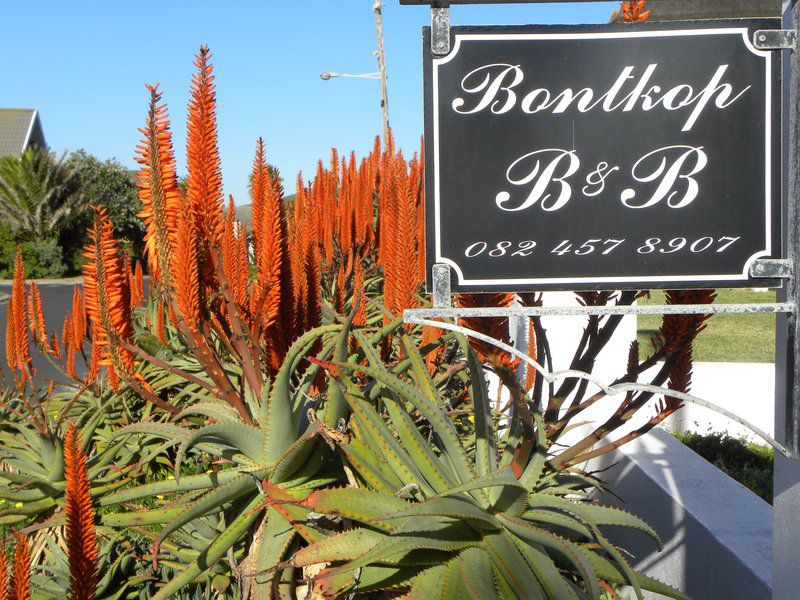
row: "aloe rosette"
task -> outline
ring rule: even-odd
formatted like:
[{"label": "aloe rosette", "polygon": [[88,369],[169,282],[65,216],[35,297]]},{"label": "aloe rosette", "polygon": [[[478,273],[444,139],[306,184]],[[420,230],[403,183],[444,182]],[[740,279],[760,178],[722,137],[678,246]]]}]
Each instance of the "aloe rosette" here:
[{"label": "aloe rosette", "polygon": [[685,595],[633,570],[621,550],[603,533],[606,526],[629,527],[645,533],[660,547],[659,535],[644,521],[619,509],[592,503],[583,491],[592,480],[578,473],[556,472],[547,465],[551,452],[540,417],[520,410],[501,436],[488,397],[484,371],[474,351],[462,337],[460,345],[468,364],[468,385],[473,404],[474,433],[465,437],[458,428],[412,340],[402,338],[410,365],[411,378],[401,378],[374,353],[368,353],[369,364],[323,363],[338,381],[352,412],[349,435],[332,436],[353,474],[350,486],[317,490],[300,502],[272,498],[279,505],[303,508],[313,515],[344,519],[353,525],[335,533],[319,528],[288,563],[295,568],[318,566],[313,588],[331,599],[347,593],[408,589],[410,599],[445,598],[530,598],[567,599],[598,598],[612,586],[629,585],[639,599],[646,589],[678,599]]}]

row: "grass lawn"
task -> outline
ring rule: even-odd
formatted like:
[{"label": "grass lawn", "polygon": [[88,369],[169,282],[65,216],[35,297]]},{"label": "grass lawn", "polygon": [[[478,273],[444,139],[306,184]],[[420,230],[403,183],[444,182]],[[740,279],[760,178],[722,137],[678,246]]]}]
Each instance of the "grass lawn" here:
[{"label": "grass lawn", "polygon": [[[694,360],[702,362],[775,362],[775,326],[776,316],[772,314],[755,314],[753,315],[713,315],[707,323],[707,328],[699,335],[694,347]],[[750,289],[740,290],[718,290],[716,302],[722,304],[775,302],[776,296],[775,291],[757,292]],[[661,322],[661,316],[638,316],[638,337],[643,355],[650,353],[652,348],[651,338],[659,329]],[[638,302],[644,304],[665,304],[664,293],[659,291],[653,291],[651,299],[643,299]]]}]

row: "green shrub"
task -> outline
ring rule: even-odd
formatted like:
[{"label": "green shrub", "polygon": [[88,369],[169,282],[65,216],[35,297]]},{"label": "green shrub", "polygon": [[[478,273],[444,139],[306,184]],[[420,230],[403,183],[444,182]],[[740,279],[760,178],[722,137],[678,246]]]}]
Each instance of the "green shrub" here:
[{"label": "green shrub", "polygon": [[17,243],[11,230],[8,224],[4,222],[0,222],[0,278],[10,278],[13,273],[13,260]]},{"label": "green shrub", "polygon": [[[56,239],[27,240],[21,243],[22,253],[27,276],[33,279],[56,278],[64,277],[67,273],[67,269],[64,259],[63,252]],[[13,277],[14,265],[14,259],[18,242],[6,223],[0,223],[0,279],[8,279]]]},{"label": "green shrub", "polygon": [[770,504],[773,502],[773,483],[774,451],[770,448],[765,447],[721,433],[712,433],[704,435],[692,432],[673,434],[676,438],[698,454],[734,479],[747,487]]},{"label": "green shrub", "polygon": [[63,252],[56,239],[45,239],[41,240],[33,240],[22,243],[22,253],[27,272],[31,278],[60,278],[66,276],[67,270],[64,261]]}]

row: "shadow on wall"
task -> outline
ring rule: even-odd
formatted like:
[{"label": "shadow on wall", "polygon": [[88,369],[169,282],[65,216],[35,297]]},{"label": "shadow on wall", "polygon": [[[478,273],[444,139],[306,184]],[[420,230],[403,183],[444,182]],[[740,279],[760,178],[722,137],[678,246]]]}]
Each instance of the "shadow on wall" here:
[{"label": "shadow on wall", "polygon": [[600,474],[610,491],[619,496],[620,500],[610,493],[600,499],[605,503],[619,505],[645,519],[661,536],[665,543],[661,553],[655,551],[648,537],[637,532],[615,533],[615,539],[633,554],[632,564],[647,574],[682,590],[697,600],[757,600],[770,598],[772,587],[772,507],[684,446],[663,430],[657,429],[618,452],[588,464],[591,471],[603,470]]}]

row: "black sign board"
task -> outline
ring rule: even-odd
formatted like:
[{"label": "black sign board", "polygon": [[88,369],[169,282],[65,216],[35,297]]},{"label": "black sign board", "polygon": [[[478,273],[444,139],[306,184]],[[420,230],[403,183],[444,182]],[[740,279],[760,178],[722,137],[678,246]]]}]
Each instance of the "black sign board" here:
[{"label": "black sign board", "polygon": [[430,51],[430,30],[425,33],[425,91],[427,184],[426,199],[428,273],[435,262],[452,266],[454,291],[735,287],[763,286],[765,281],[749,279],[749,267],[755,259],[780,257],[780,53],[755,49],[752,38],[756,30],[780,28],[780,21],[765,19],[564,27],[453,27],[450,54],[436,57]]}]

